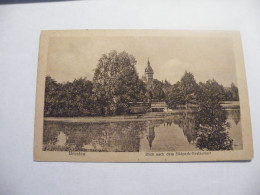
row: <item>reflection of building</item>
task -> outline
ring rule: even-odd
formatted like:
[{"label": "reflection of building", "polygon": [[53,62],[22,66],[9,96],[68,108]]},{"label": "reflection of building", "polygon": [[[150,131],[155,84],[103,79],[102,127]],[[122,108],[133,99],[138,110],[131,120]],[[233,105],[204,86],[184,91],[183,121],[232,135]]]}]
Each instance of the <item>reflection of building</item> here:
[{"label": "reflection of building", "polygon": [[150,150],[152,147],[152,143],[155,137],[155,133],[154,126],[150,124],[150,123],[149,121],[148,125],[147,129],[148,127],[147,141],[148,139]]}]

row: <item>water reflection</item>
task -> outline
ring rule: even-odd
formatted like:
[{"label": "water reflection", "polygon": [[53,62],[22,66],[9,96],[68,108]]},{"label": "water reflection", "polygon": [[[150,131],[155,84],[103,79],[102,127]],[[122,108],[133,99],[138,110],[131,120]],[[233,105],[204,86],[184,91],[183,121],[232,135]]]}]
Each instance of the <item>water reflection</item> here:
[{"label": "water reflection", "polygon": [[183,129],[183,132],[185,136],[186,136],[189,143],[194,143],[195,139],[196,141],[195,123],[195,114],[193,113],[184,113],[186,112],[179,114],[174,117],[173,122],[179,126],[179,127]]},{"label": "water reflection", "polygon": [[44,121],[43,150],[50,151],[73,151],[112,152],[130,152],[153,151],[181,151],[204,150],[223,150],[242,149],[242,137],[240,119],[240,114],[239,110],[226,111],[224,110],[216,110],[212,112],[205,112],[205,110],[201,110],[196,113],[189,113],[185,112],[173,115],[150,119],[143,116],[142,120],[130,121],[104,122],[96,123],[63,122],[51,121]]},{"label": "water reflection", "polygon": [[230,116],[235,123],[237,126],[240,121],[240,110],[232,110],[232,112],[230,112]]},{"label": "water reflection", "polygon": [[[146,127],[146,122],[144,121],[135,122],[135,121],[120,122],[98,123],[70,123],[64,122],[44,121],[44,130],[43,141],[44,145],[43,150],[74,151],[114,151],[139,152],[139,146],[140,138]],[[64,145],[56,144],[60,142],[61,133],[66,135],[66,141]]]},{"label": "water reflection", "polygon": [[210,111],[201,110],[197,113],[195,115],[195,128],[196,142],[196,146],[201,149],[212,150],[212,151],[217,150],[232,150],[233,148],[233,139],[229,136],[229,132],[228,131],[230,127],[230,125],[227,121],[227,113],[225,110],[221,109],[218,109]]},{"label": "water reflection", "polygon": [[148,121],[148,132],[147,139],[149,143],[150,151],[152,148],[152,143],[155,137],[155,133],[154,126],[153,127],[150,123],[150,121]]}]

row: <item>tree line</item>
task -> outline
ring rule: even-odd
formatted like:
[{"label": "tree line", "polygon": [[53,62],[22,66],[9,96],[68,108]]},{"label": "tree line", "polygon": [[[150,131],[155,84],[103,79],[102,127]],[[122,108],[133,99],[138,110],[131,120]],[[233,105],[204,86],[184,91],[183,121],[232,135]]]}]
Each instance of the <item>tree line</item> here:
[{"label": "tree line", "polygon": [[197,83],[192,73],[186,72],[183,76],[180,81],[172,85],[167,81],[160,81],[154,78],[152,93],[146,89],[146,85],[138,76],[135,66],[137,62],[133,55],[131,55],[124,51],[119,53],[116,51],[112,51],[107,54],[103,54],[99,60],[95,70],[92,82],[86,78],[75,79],[73,82],[59,83],[49,76],[46,77],[45,84],[45,95],[44,116],[60,117],[85,116],[105,116],[126,114],[129,113],[129,102],[147,102],[152,100],[165,101],[169,108],[175,108],[179,105],[195,104],[199,105],[206,102],[210,105],[222,101],[239,101],[238,88],[232,83],[230,87],[226,88],[214,80],[209,80],[205,83]]},{"label": "tree line", "polygon": [[197,83],[195,79],[193,74],[189,72],[185,72],[181,80],[171,86],[165,99],[170,109],[171,108],[175,108],[179,105],[183,105],[194,104],[198,105],[211,104],[218,104],[223,101],[239,101],[238,89],[233,82],[230,87],[225,87],[217,82],[215,79],[211,79],[205,82],[206,83],[201,82]]},{"label": "tree line", "polygon": [[126,52],[111,51],[110,53],[102,55],[98,62],[97,67],[95,70],[93,81],[88,80],[85,78],[76,79],[72,82],[62,83],[57,83],[54,79],[49,76],[46,77],[45,88],[45,97],[44,116],[62,116],[66,117],[77,116],[104,116],[126,114],[130,112],[128,102],[147,101],[146,86],[144,82],[139,79],[135,66],[136,64],[136,59],[131,55]]}]

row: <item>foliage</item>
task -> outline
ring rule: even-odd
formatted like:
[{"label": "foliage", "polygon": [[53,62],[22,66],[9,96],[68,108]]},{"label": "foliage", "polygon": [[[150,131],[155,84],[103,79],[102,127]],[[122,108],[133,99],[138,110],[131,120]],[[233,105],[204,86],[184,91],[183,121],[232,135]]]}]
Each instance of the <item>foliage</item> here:
[{"label": "foliage", "polygon": [[233,83],[232,83],[230,87],[225,88],[225,96],[224,100],[227,101],[239,101],[239,95],[237,86]]},{"label": "foliage", "polygon": [[233,150],[233,141],[230,137],[228,131],[229,127],[229,123],[227,121],[227,115],[226,111],[220,108],[221,109],[216,109],[210,113],[203,109],[197,112],[183,112],[182,114],[178,115],[174,118],[174,123],[178,125],[179,127],[183,129],[183,132],[189,142],[193,144],[198,148],[204,150],[214,151],[219,150]]},{"label": "foliage", "polygon": [[225,88],[214,79],[206,81],[205,83],[199,82],[201,83],[197,84],[192,73],[186,72],[185,73],[182,78],[176,84],[172,85],[169,91],[166,96],[166,102],[169,108],[176,108],[178,105],[197,104],[203,103],[205,107],[206,106],[210,107],[216,105],[221,101],[239,101],[238,89],[233,82],[230,87]]},{"label": "foliage", "polygon": [[197,95],[196,101],[200,108],[201,108],[210,112],[212,110],[221,108],[220,107],[220,101],[222,101],[224,99],[225,95],[224,87],[217,82],[213,79],[214,80],[209,80],[205,82],[207,83],[199,83],[199,92]]},{"label": "foliage", "polygon": [[83,78],[62,84],[57,82],[49,76],[47,75],[45,85],[45,99],[44,112],[44,116],[61,116],[65,117],[76,116],[86,116],[91,115],[92,105],[93,105],[92,94],[92,90],[93,86],[92,82]]},{"label": "foliage", "polygon": [[108,115],[123,114],[129,112],[129,102],[143,101],[147,101],[146,95],[146,87],[143,81],[140,80],[135,68],[136,61],[134,57],[125,52],[118,53],[114,51],[104,55],[100,58],[94,75],[93,82],[89,81],[84,78],[65,83],[58,83],[48,75],[46,78],[45,101],[44,116],[78,116],[101,115]]},{"label": "foliage", "polygon": [[185,103],[183,98],[181,89],[180,88],[180,82],[178,82],[172,86],[171,90],[168,94],[166,102],[169,108],[173,108],[173,109],[177,107],[177,105],[184,105]]},{"label": "foliage", "polygon": [[176,108],[177,105],[186,105],[190,103],[195,103],[197,95],[199,88],[197,83],[196,82],[192,73],[186,71],[180,81],[173,85],[171,90],[167,98],[167,103],[170,108]]},{"label": "foliage", "polygon": [[60,93],[61,85],[59,84],[53,79],[49,76],[47,76],[45,82],[45,94],[44,111],[44,116],[55,116],[58,108],[59,107],[58,103],[57,99],[58,100]]},{"label": "foliage", "polygon": [[181,92],[183,102],[185,103],[183,104],[194,103],[195,101],[198,89],[198,84],[196,82],[192,73],[186,71],[179,84],[179,88]]},{"label": "foliage", "polygon": [[[184,113],[182,117],[178,120],[178,124],[184,129],[184,133],[188,138],[189,142],[193,141],[197,147],[201,149],[212,150],[233,150],[233,140],[229,136],[227,129],[229,128],[229,124],[227,121],[227,116],[226,112],[222,107],[220,103],[227,99],[227,94],[225,88],[215,80],[209,80],[204,83],[201,82],[197,84],[194,77],[191,73],[185,72],[185,73],[181,80],[172,86],[171,91],[167,97],[167,103],[170,108],[175,108],[179,105],[184,105],[190,103],[195,103],[197,106],[194,119],[190,118],[188,114]],[[231,100],[238,100],[238,90],[236,86],[232,83],[230,93],[232,90]]]},{"label": "foliage", "polygon": [[[77,151],[110,152],[138,152],[140,144],[140,136],[147,128],[147,123],[144,121],[121,121],[108,123],[104,122],[94,123],[81,123],[67,122],[67,123],[56,121],[44,121],[43,142],[43,151]],[[64,144],[58,143],[59,137],[62,133],[65,137]]]},{"label": "foliage", "polygon": [[205,83],[200,83],[199,85],[200,87],[199,92],[197,97],[198,111],[196,114],[196,121],[195,125],[197,141],[196,142],[197,147],[201,149],[214,150],[232,150],[233,140],[229,137],[227,129],[229,128],[229,124],[227,121],[227,113],[222,107],[220,103],[225,97],[225,91],[223,86],[219,84],[214,80],[209,80]]},{"label": "foliage", "polygon": [[212,109],[219,109],[221,101],[239,101],[238,89],[233,82],[230,87],[224,87],[213,79],[206,82],[197,84],[193,74],[186,71],[180,81],[172,85],[167,81],[160,81],[154,78],[152,91],[146,89],[145,83],[139,79],[135,66],[137,64],[135,57],[125,52],[112,51],[107,54],[103,54],[99,60],[94,75],[93,82],[83,78],[77,79],[72,82],[62,83],[58,83],[48,75],[46,78],[45,97],[44,116],[63,116],[67,117],[74,116],[103,116],[125,114],[129,112],[129,102],[148,102],[149,100],[166,101],[168,107],[174,109],[192,104],[208,112]]},{"label": "foliage", "polygon": [[221,108],[217,108],[211,111],[202,109],[196,113],[195,121],[196,141],[196,146],[201,149],[214,150],[232,150],[233,148],[233,141],[229,136],[228,130],[230,125],[229,124],[226,120],[227,120],[227,115],[226,111]]},{"label": "foliage", "polygon": [[94,85],[93,87],[94,99],[96,106],[95,112],[99,115],[111,115],[127,113],[129,111],[128,104],[129,102],[140,101],[145,101],[145,96],[146,90],[145,85],[139,78],[135,68],[136,61],[134,57],[125,52],[117,53],[117,51],[112,51],[109,53],[104,55],[100,58],[95,72],[93,81]]},{"label": "foliage", "polygon": [[156,79],[154,79],[153,82],[153,90],[152,88],[153,95],[153,99],[155,99],[159,101],[164,101],[166,97],[164,86],[164,83]]}]

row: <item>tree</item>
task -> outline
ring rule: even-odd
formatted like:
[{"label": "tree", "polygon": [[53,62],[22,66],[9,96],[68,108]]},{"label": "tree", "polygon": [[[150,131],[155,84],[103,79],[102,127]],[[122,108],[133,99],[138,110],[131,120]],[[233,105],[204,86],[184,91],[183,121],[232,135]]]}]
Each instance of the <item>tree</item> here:
[{"label": "tree", "polygon": [[196,143],[197,147],[201,149],[214,150],[233,150],[233,140],[229,136],[227,129],[229,128],[229,124],[227,121],[227,113],[222,107],[220,103],[225,97],[225,91],[223,86],[213,79],[214,80],[209,80],[205,83],[199,83],[199,92],[197,96],[198,110],[196,114],[195,121],[195,127],[197,139]]},{"label": "tree", "polygon": [[178,81],[177,83],[172,86],[170,92],[168,93],[166,102],[169,108],[173,109],[177,107],[179,105],[184,105],[185,103],[183,97],[182,92],[180,88],[180,82]]},{"label": "tree", "polygon": [[126,113],[128,112],[128,103],[134,101],[143,101],[145,98],[145,94],[146,90],[145,85],[139,78],[137,74],[135,66],[136,62],[135,58],[131,55],[125,52],[118,53],[117,51],[112,51],[107,54],[103,54],[101,58],[99,59],[97,67],[95,71],[93,80],[94,84],[93,86],[94,98],[96,106],[96,111],[98,115],[110,115]]},{"label": "tree", "polygon": [[225,96],[225,91],[223,86],[213,79],[214,80],[209,80],[205,82],[207,83],[199,83],[199,92],[197,96],[197,103],[201,109],[204,108],[202,109],[212,110],[219,109],[221,108],[220,101],[224,101],[223,100]]},{"label": "tree", "polygon": [[153,98],[159,100],[157,101],[161,101],[165,100],[166,97],[164,89],[164,83],[156,79],[154,79],[153,82]]},{"label": "tree", "polygon": [[192,73],[186,71],[181,80],[171,87],[171,89],[167,96],[167,103],[170,108],[174,108],[178,105],[184,105],[188,106],[189,103],[195,103],[196,98],[198,91],[198,85],[196,82]]},{"label": "tree", "polygon": [[197,139],[196,140],[196,146],[201,149],[212,150],[232,150],[233,148],[233,140],[229,135],[228,128],[229,130],[230,125],[227,121],[227,113],[224,109],[220,108],[216,108],[212,110],[209,110],[204,107],[198,111],[195,115],[195,127],[194,127],[196,134]]},{"label": "tree", "polygon": [[44,116],[51,116],[55,115],[55,110],[56,110],[58,106],[57,105],[57,100],[59,96],[59,93],[61,85],[59,84],[53,79],[49,76],[46,76],[45,83],[45,93],[44,110]]},{"label": "tree", "polygon": [[79,78],[81,79],[76,79],[72,82],[68,82],[62,85],[62,94],[60,100],[63,104],[63,106],[62,110],[60,114],[67,116],[87,116],[92,114],[93,102],[92,97],[93,83],[85,78]]},{"label": "tree", "polygon": [[170,92],[172,87],[171,83],[166,80],[164,81],[163,90],[166,97],[167,97]]},{"label": "tree", "polygon": [[44,116],[59,116],[63,117],[84,116],[88,116],[92,114],[93,105],[92,94],[92,90],[93,86],[92,82],[84,78],[76,79],[72,82],[63,83],[58,83],[53,79],[49,76],[46,77],[45,95]]},{"label": "tree", "polygon": [[234,83],[231,83],[231,88],[232,100],[235,101],[239,101],[239,97],[238,88]]},{"label": "tree", "polygon": [[192,73],[186,71],[179,84],[179,88],[181,92],[183,99],[183,103],[187,105],[187,104],[195,102],[196,96],[198,89],[198,84],[196,82]]},{"label": "tree", "polygon": [[224,100],[227,101],[239,101],[239,94],[237,86],[233,83],[232,82],[230,87],[226,87],[225,90],[225,96]]}]

